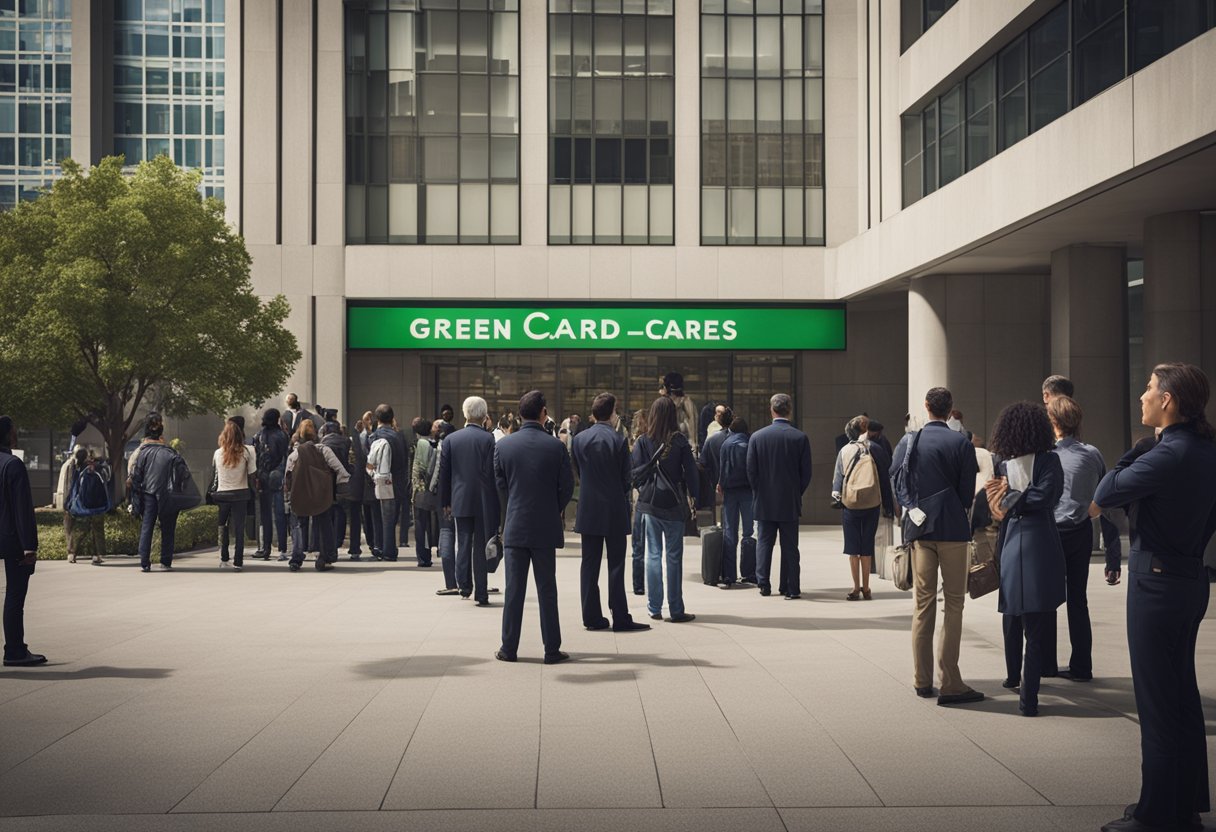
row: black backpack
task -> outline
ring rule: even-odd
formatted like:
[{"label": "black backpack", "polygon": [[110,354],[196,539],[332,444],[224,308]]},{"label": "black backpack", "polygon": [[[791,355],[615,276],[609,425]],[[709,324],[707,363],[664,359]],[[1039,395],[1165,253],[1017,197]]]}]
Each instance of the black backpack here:
[{"label": "black backpack", "polygon": [[100,472],[85,465],[78,471],[72,489],[72,493],[68,508],[70,514],[74,517],[90,517],[108,512],[112,507],[109,490]]}]

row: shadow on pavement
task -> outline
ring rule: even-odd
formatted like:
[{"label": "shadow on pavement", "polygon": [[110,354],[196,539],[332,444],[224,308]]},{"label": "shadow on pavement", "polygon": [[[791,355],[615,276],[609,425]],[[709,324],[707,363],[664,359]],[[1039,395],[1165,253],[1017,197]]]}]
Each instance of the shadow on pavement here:
[{"label": "shadow on pavement", "polygon": [[354,671],[369,678],[390,679],[412,679],[464,675],[472,667],[484,664],[491,660],[458,656],[424,656],[387,658],[354,664]]},{"label": "shadow on pavement", "polygon": [[[173,671],[167,668],[126,668],[106,666],[94,666],[73,671],[43,670],[34,669],[18,670],[0,670],[0,679],[18,679],[40,681],[68,681],[107,678],[154,679],[167,678]],[[50,664],[41,666],[45,668],[53,668],[63,665]]]}]

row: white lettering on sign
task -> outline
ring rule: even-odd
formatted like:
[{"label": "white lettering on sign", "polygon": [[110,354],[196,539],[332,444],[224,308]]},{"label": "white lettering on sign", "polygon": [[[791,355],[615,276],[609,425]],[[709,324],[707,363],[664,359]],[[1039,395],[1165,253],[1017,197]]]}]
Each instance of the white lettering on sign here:
[{"label": "white lettering on sign", "polygon": [[662,325],[662,321],[655,319],[654,320],[648,321],[645,328],[645,335],[651,340],[662,340],[662,335],[658,334],[657,329]]},{"label": "white lettering on sign", "polygon": [[620,333],[620,326],[618,322],[608,319],[601,321],[601,335],[604,340],[612,340],[617,338]]},{"label": "white lettering on sign", "polygon": [[524,321],[524,332],[531,340],[545,340],[550,336],[546,333],[533,331],[532,327],[534,321],[548,321],[550,316],[540,311],[529,314]]},{"label": "white lettering on sign", "polygon": [[737,336],[736,326],[736,322],[732,320],[727,320],[722,322],[722,324],[724,335],[724,340],[731,341],[735,340]]},{"label": "white lettering on sign", "polygon": [[410,325],[410,332],[411,336],[417,339],[425,339],[429,337],[430,331],[427,319],[421,318],[415,318]]},{"label": "white lettering on sign", "polygon": [[494,329],[494,339],[510,339],[510,320],[495,319],[493,323]]}]

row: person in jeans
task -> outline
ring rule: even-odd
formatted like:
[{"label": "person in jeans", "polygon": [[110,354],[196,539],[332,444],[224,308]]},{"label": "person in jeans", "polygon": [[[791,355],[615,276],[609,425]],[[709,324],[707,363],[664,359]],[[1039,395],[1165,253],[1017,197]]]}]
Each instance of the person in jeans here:
[{"label": "person in jeans", "polygon": [[740,566],[737,560],[738,548],[743,540],[751,540],[754,547],[753,493],[747,478],[746,460],[750,437],[749,424],[741,417],[734,417],[726,430],[711,435],[706,444],[718,436],[727,434],[719,450],[717,490],[723,495],[723,563],[722,572],[723,584],[728,588],[738,581],[752,584],[756,583],[754,549],[750,561],[744,559]]},{"label": "person in jeans", "polygon": [[374,412],[377,426],[371,437],[371,442],[385,438],[391,450],[390,475],[395,497],[380,500],[380,509],[382,520],[381,551],[379,555],[372,554],[378,560],[396,562],[398,558],[397,525],[402,512],[402,503],[407,502],[410,480],[408,448],[402,435],[394,426],[395,415],[392,407],[386,404],[379,404]]},{"label": "person in jeans", "polygon": [[216,472],[217,486],[212,498],[218,507],[221,568],[229,566],[229,542],[231,537],[234,544],[233,568],[236,572],[242,570],[245,540],[245,523],[248,500],[250,496],[249,478],[256,474],[256,459],[254,449],[244,444],[242,433],[236,423],[228,420],[217,439],[217,449],[213,455],[213,464]]},{"label": "person in jeans", "polygon": [[[895,489],[904,511],[904,536],[912,542],[915,610],[912,623],[915,694],[924,698],[933,696],[933,647],[937,610],[937,583],[940,570],[945,599],[945,615],[939,647],[938,665],[941,678],[938,704],[942,706],[980,701],[985,695],[964,684],[958,665],[969,563],[968,546],[972,534],[966,510],[974,500],[978,466],[974,447],[964,434],[951,430],[945,422],[954,406],[951,392],[939,386],[927,391],[924,404],[929,419],[921,431],[905,434],[896,447],[891,467],[893,478],[900,469],[915,439],[917,451],[910,463],[918,491],[909,501]],[[931,529],[921,535],[921,527]]]},{"label": "person in jeans", "polygon": [[747,456],[747,474],[754,496],[754,516],[757,523],[757,555],[756,578],[761,596],[771,595],[771,570],[774,547],[779,537],[781,550],[778,590],[788,601],[800,598],[800,554],[798,544],[798,528],[803,494],[811,482],[812,468],[810,445],[807,436],[792,425],[792,400],[788,394],[778,393],[769,399],[773,423],[757,431],[750,440]]},{"label": "person in jeans", "polygon": [[12,451],[17,438],[17,430],[11,416],[0,416],[0,556],[3,560],[6,581],[3,611],[4,665],[25,667],[46,664],[46,656],[30,652],[25,642],[24,609],[30,579],[34,573],[37,559],[38,539],[32,492],[26,466]]},{"label": "person in jeans", "polygon": [[[444,578],[444,588],[436,591],[437,596],[457,596],[461,593],[457,582],[455,565],[456,549],[455,525],[452,518],[447,516],[441,511],[434,512],[437,531],[437,547]],[[444,421],[437,418],[432,424],[431,438],[434,445],[435,462],[428,485],[431,491],[438,495],[440,468],[444,447]]]},{"label": "person in jeans", "polygon": [[151,545],[155,526],[159,522],[161,531],[160,568],[164,571],[171,571],[178,511],[169,496],[174,470],[185,467],[185,462],[176,451],[167,445],[163,438],[164,424],[160,413],[152,412],[146,417],[143,443],[132,454],[133,463],[128,481],[128,487],[133,506],[137,506],[136,512],[142,517],[138,549],[142,572],[149,572],[151,568]]},{"label": "person in jeans", "polygon": [[261,524],[260,535],[260,545],[253,557],[267,560],[276,541],[279,554],[286,558],[287,544],[287,519],[282,488],[285,464],[289,449],[289,438],[281,425],[281,413],[275,408],[268,408],[262,413],[261,428],[254,438],[255,457],[257,469],[256,483]]},{"label": "person in jeans", "polygon": [[688,438],[679,429],[677,406],[668,396],[661,396],[652,403],[647,419],[648,431],[639,437],[632,452],[632,466],[635,471],[648,465],[658,455],[656,472],[640,489],[635,511],[642,513],[647,545],[648,612],[653,620],[662,620],[663,590],[663,561],[665,556],[667,569],[667,600],[671,623],[691,622],[696,616],[686,613],[682,595],[682,563],[685,520],[690,510],[689,500],[698,497],[699,475]]},{"label": "person in jeans", "polygon": [[[998,609],[1002,614],[1007,672],[1006,687],[1017,687],[1020,672],[1020,712],[1027,717],[1038,716],[1038,694],[1043,668],[1054,670],[1055,610],[1065,601],[1065,561],[1054,514],[1065,486],[1065,475],[1055,448],[1051,425],[1041,404],[1021,402],[1006,406],[994,425],[990,442],[993,452],[1002,458],[996,477],[984,485],[993,517],[1001,523],[997,547],[1001,575]],[[1025,639],[1024,668],[1022,658],[1023,634]]]}]

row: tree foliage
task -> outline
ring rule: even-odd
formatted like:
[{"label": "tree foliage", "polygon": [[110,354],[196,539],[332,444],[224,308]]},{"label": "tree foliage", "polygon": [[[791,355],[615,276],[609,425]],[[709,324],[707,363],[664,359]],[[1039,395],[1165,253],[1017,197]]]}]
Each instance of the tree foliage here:
[{"label": "tree foliage", "polygon": [[225,222],[222,202],[199,196],[199,173],[185,171],[163,156],[141,163],[132,175],[124,174],[122,157],[108,157],[88,172],[72,159],[63,161],[63,175],[44,195],[0,215],[0,396],[0,408],[24,424],[66,425],[84,416],[105,435],[111,459],[120,459],[122,446],[138,430],[140,413],[151,407],[174,417],[221,412],[246,404],[258,404],[281,389],[300,355],[295,338],[282,324],[290,309],[284,296],[263,301],[254,294],[249,275],[251,261],[241,237]]}]

